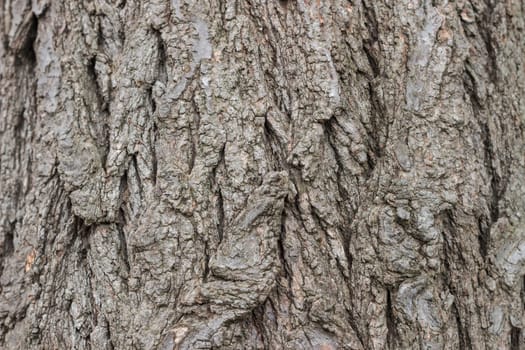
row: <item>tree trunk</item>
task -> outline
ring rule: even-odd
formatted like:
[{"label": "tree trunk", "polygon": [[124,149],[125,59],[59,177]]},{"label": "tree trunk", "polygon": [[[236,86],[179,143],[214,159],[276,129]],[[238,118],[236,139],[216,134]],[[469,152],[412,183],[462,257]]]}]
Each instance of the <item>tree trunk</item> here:
[{"label": "tree trunk", "polygon": [[0,191],[0,347],[6,349],[418,349],[525,349],[525,2],[518,0],[397,0],[196,0],[0,0]]}]

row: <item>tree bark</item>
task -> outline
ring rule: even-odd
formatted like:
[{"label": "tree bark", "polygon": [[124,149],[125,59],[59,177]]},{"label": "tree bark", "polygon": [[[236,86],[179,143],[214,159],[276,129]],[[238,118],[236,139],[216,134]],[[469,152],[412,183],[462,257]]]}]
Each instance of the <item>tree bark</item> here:
[{"label": "tree bark", "polygon": [[344,349],[525,349],[525,2],[518,0],[399,0],[148,0],[0,0],[0,189],[3,196],[0,208],[0,348],[10,349]]}]

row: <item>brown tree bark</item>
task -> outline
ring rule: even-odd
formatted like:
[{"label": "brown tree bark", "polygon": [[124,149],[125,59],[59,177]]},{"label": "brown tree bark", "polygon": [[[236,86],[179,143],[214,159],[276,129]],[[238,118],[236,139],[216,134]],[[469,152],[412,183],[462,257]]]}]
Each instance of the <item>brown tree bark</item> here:
[{"label": "brown tree bark", "polygon": [[148,0],[0,0],[0,191],[0,347],[6,349],[494,349],[525,350],[525,2],[518,0],[396,0]]}]

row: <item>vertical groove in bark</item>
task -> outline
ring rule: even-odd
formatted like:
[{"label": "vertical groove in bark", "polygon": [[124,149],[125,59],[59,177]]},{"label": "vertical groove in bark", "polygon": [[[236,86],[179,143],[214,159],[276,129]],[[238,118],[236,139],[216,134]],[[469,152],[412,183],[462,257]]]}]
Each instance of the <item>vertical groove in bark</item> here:
[{"label": "vertical groove in bark", "polygon": [[519,349],[523,341],[525,250],[525,168],[524,159],[525,72],[524,15],[520,1],[291,1],[225,1],[153,0],[52,2],[44,0],[1,2],[0,93],[0,188],[5,197],[0,207],[0,348],[145,349],[219,348],[224,349],[381,349],[456,348]]},{"label": "vertical groove in bark", "polygon": [[510,350],[520,350],[521,344],[520,346],[521,333],[521,329],[520,329],[516,327],[512,327],[511,332]]}]

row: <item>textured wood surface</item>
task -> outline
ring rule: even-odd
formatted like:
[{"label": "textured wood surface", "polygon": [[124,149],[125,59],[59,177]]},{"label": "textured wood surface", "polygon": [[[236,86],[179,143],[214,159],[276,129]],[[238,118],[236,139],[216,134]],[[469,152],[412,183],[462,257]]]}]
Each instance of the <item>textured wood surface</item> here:
[{"label": "textured wood surface", "polygon": [[336,0],[56,0],[0,0],[0,348],[9,349],[468,349],[525,350],[525,5],[524,1]]}]

